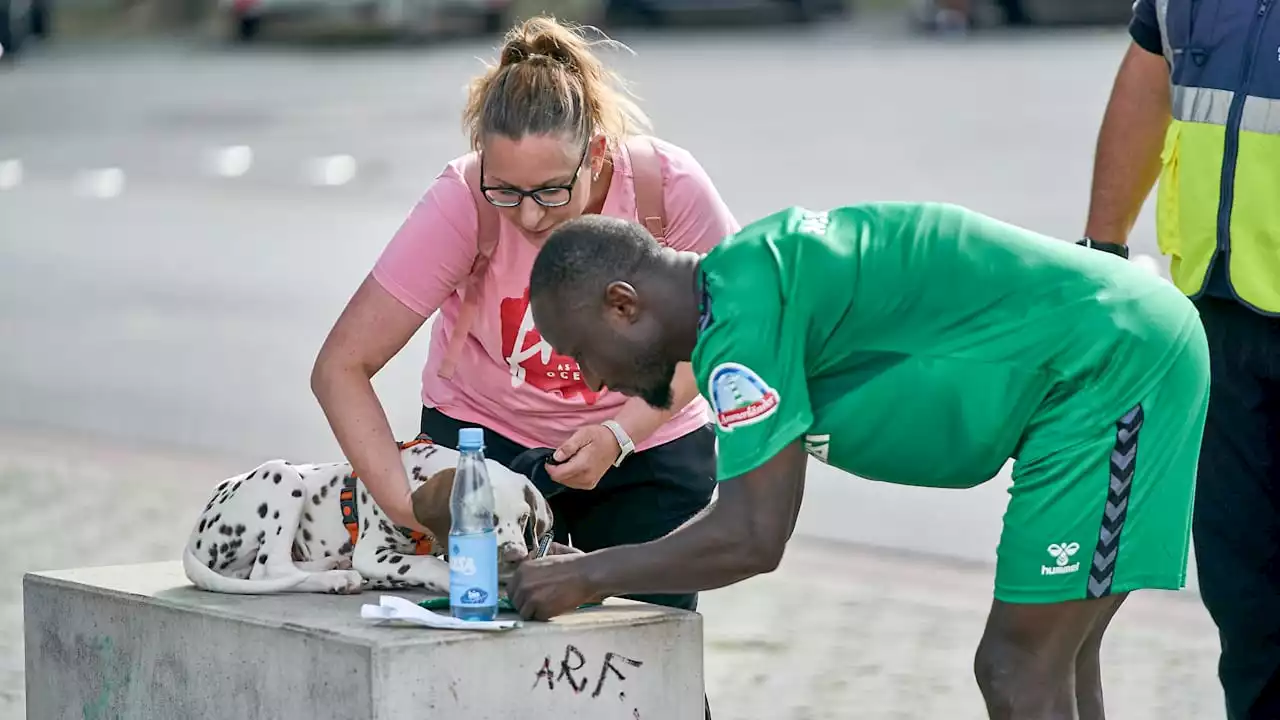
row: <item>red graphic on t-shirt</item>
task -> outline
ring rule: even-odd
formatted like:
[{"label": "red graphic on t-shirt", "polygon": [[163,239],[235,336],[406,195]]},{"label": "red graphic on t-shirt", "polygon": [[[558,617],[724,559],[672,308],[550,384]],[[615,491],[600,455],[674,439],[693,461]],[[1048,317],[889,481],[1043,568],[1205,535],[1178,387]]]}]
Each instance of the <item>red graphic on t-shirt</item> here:
[{"label": "red graphic on t-shirt", "polygon": [[583,380],[579,364],[570,357],[555,353],[534,325],[530,304],[530,292],[527,288],[522,296],[503,299],[500,304],[500,319],[503,355],[511,370],[513,387],[517,387],[525,382],[542,391],[557,393],[567,399],[579,394],[589,404],[593,404],[600,394],[591,390]]}]

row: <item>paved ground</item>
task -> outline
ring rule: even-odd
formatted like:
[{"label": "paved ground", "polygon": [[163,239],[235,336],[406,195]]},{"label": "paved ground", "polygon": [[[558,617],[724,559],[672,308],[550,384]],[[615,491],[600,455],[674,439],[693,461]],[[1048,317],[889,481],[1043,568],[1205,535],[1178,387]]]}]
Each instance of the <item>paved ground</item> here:
[{"label": "paved ground", "polygon": [[[797,539],[777,573],[704,595],[701,609],[705,617],[707,687],[717,720],[921,719],[978,720],[985,717],[969,667],[989,601],[990,571],[985,566]],[[226,459],[140,452],[68,437],[0,436],[0,484],[23,489],[23,501],[43,511],[12,515],[3,532],[18,552],[0,554],[0,720],[22,719],[20,577],[24,570],[175,559],[210,486],[240,466]],[[1214,679],[1215,642],[1207,615],[1190,596],[1154,593],[1132,598],[1116,619],[1105,652],[1105,681],[1114,717],[1130,720],[1212,720],[1220,717],[1220,695]]]},{"label": "paved ground", "polygon": [[[409,208],[442,165],[464,147],[458,120],[465,81],[493,51],[487,38],[434,47],[228,49],[197,44],[106,44],[38,52],[0,79],[0,322],[0,426],[80,431],[146,444],[272,456],[315,457],[336,450],[306,383],[311,361],[332,321]],[[954,200],[1064,238],[1078,237],[1085,213],[1094,134],[1126,36],[1111,29],[981,36],[968,43],[935,43],[905,36],[897,18],[798,29],[623,34],[637,54],[615,58],[664,136],[694,150],[739,218],[749,220],[795,202],[817,207],[882,197]],[[853,482],[818,467],[810,492],[820,499],[802,532],[974,559],[988,558],[996,543],[1008,476],[975,491],[949,493]],[[376,380],[396,427],[410,433],[417,422],[418,372],[427,345],[425,331]],[[1149,212],[1141,217],[1134,247],[1153,254]]]},{"label": "paved ground", "polygon": [[[492,51],[488,39],[428,48],[265,48],[241,52],[169,42],[41,50],[0,78],[0,438],[0,479],[21,493],[9,502],[45,509],[0,527],[0,540],[22,550],[0,566],[0,720],[16,717],[20,687],[18,577],[23,569],[172,558],[209,484],[264,457],[329,458],[337,452],[306,385],[310,363],[329,325],[404,214],[438,169],[463,146],[457,119],[465,80]],[[928,43],[902,36],[898,25],[873,22],[816,29],[623,35],[638,55],[618,59],[666,138],[693,149],[744,221],[794,202],[819,207],[875,197],[953,200],[1068,239],[1078,235],[1084,215],[1094,133],[1125,38],[1118,30],[1090,30],[976,38],[971,43]],[[920,717],[934,701],[947,717],[979,716],[967,668],[986,603],[989,573],[948,566],[959,560],[890,561],[868,551],[831,553],[817,548],[794,552],[780,573],[707,597],[710,688],[721,717],[824,717]],[[996,544],[1007,476],[967,492],[933,492],[864,482],[817,468],[798,532],[984,562]],[[1121,692],[1122,717],[1215,718],[1212,633],[1197,605],[1160,599],[1148,613],[1129,607],[1118,623],[1109,679]],[[424,332],[375,381],[396,427],[413,432]],[[94,443],[92,457],[128,458],[123,468],[77,458],[80,442]],[[1140,219],[1136,249],[1152,254],[1150,213]],[[797,630],[764,632],[766,621]]]},{"label": "paved ground", "polygon": [[[972,676],[972,660],[990,601],[990,569],[980,565],[962,565],[838,544],[802,540],[792,547],[778,572],[709,594],[699,608],[706,618],[708,692],[717,720],[919,720],[925,718],[984,720],[987,716]],[[1207,720],[1223,718],[1221,695],[1215,680],[1216,644],[1210,621],[1198,602],[1188,602],[1185,594],[1149,593],[1147,597],[1133,596],[1117,616],[1103,650],[1104,690],[1108,699],[1108,717],[1130,720]]]}]

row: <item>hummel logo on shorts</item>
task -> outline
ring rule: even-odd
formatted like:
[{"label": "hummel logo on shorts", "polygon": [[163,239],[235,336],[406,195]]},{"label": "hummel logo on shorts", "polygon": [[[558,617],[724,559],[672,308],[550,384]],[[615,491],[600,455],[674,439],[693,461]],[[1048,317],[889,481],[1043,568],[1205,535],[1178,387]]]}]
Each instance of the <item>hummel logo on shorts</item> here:
[{"label": "hummel logo on shorts", "polygon": [[1077,572],[1081,566],[1079,562],[1070,563],[1070,558],[1078,552],[1080,544],[1074,542],[1061,544],[1054,543],[1048,546],[1047,551],[1056,561],[1056,566],[1041,566],[1041,575],[1050,575],[1067,574]]}]

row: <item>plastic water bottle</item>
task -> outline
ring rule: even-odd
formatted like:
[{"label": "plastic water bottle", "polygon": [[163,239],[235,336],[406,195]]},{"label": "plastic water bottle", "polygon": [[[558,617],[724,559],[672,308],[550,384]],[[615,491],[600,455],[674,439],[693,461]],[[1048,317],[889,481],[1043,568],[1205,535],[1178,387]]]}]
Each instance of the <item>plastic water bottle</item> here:
[{"label": "plastic water bottle", "polygon": [[451,522],[449,537],[450,603],[453,617],[470,621],[488,621],[496,618],[498,606],[498,581],[497,540],[494,521],[495,500],[484,461],[482,428],[464,428],[459,431],[458,448],[460,455],[450,500]]}]

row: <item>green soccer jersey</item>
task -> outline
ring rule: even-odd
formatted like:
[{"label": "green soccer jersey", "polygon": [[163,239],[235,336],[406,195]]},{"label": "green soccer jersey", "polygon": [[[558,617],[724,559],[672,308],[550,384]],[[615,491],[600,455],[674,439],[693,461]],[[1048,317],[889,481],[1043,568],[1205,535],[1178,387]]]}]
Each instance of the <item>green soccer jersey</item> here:
[{"label": "green soccer jersey", "polygon": [[[718,475],[722,481],[752,471],[801,436],[810,456],[870,480],[936,487],[969,487],[992,478],[1010,457],[1047,455],[1071,442],[1075,427],[1084,435],[1115,422],[1160,380],[1168,356],[1196,319],[1186,299],[1164,280],[1117,257],[1043,236],[951,204],[871,203],[818,212],[792,207],[749,225],[710,252],[701,262],[702,322],[692,361],[700,389],[712,405],[718,437]],[[1039,422],[1053,431],[1027,434]]]}]

